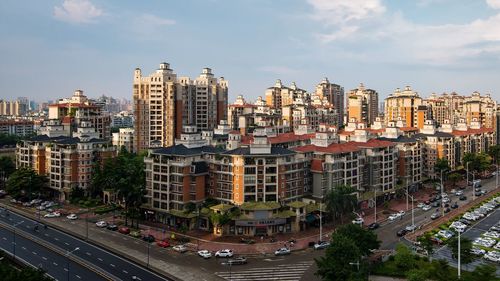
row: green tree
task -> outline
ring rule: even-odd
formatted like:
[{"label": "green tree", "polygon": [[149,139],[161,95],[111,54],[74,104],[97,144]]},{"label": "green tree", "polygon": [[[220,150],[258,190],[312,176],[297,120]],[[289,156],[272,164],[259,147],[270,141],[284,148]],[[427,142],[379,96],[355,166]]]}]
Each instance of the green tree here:
[{"label": "green tree", "polygon": [[473,172],[474,173],[480,173],[485,171],[489,169],[491,165],[491,158],[488,154],[484,153],[472,154],[474,153],[466,153],[463,158],[463,162],[465,167],[469,162],[469,171]]},{"label": "green tree", "polygon": [[452,281],[452,275],[451,277],[449,273],[450,271],[450,267],[447,261],[443,259],[438,259],[440,260],[433,260],[429,269],[429,275],[433,277],[434,280],[439,281]]},{"label": "green tree", "polygon": [[448,175],[448,179],[452,184],[453,187],[455,187],[457,182],[463,177],[460,174],[456,173],[452,173]]},{"label": "green tree", "polygon": [[360,261],[361,257],[361,253],[355,242],[349,238],[342,235],[336,235],[332,237],[331,244],[326,250],[325,256],[315,259],[318,269],[315,275],[320,276],[324,280],[355,280],[359,278],[356,267],[350,264],[351,263]]},{"label": "green tree", "polygon": [[494,145],[490,147],[488,151],[488,155],[493,159],[494,163],[498,163],[498,161],[500,158],[500,145]]},{"label": "green tree", "polygon": [[445,172],[450,170],[450,167],[447,159],[445,158],[438,158],[436,161],[435,166],[434,164],[434,169],[436,173],[440,173],[441,171]]},{"label": "green tree", "polygon": [[355,189],[350,186],[346,185],[339,185],[332,189],[327,192],[325,202],[326,200],[327,209],[332,215],[333,217],[340,218],[343,225],[343,219],[345,214],[348,214],[355,210],[357,205],[357,198],[355,194]]},{"label": "green tree", "polygon": [[[462,236],[460,240],[460,244],[461,250],[460,248],[461,262],[463,264],[467,264],[473,261],[474,257],[474,256],[471,252],[472,246],[472,242],[469,238],[465,237]],[[455,235],[455,237],[450,238],[447,243],[448,247],[449,246],[452,253],[452,257],[456,259],[458,258],[458,239]]]},{"label": "green tree", "polygon": [[428,276],[428,272],[426,270],[420,269],[410,269],[406,274],[407,280],[410,281],[423,281],[427,280]]},{"label": "green tree", "polygon": [[371,251],[369,250],[378,249],[380,246],[381,242],[377,239],[377,235],[373,232],[363,228],[358,225],[352,224],[347,224],[339,227],[333,236],[341,235],[347,237],[356,242],[357,247],[362,255],[366,256],[370,255]]},{"label": "green tree", "polygon": [[427,255],[429,256],[432,255],[432,254],[434,250],[434,246],[432,240],[431,241],[432,235],[428,232],[427,231],[424,235],[417,238],[417,241],[420,242],[421,247],[427,251]]},{"label": "green tree", "polygon": [[472,273],[472,274],[468,275],[463,279],[466,281],[482,281],[486,280],[491,281],[500,281],[500,279],[496,274],[496,267],[487,264],[483,264],[478,266],[477,266]]},{"label": "green tree", "polygon": [[408,270],[413,268],[415,264],[415,260],[413,255],[409,248],[403,244],[399,243],[396,247],[396,253],[394,257],[395,262],[396,266],[405,272]]},{"label": "green tree", "polygon": [[7,156],[1,156],[0,159],[0,176],[7,178],[15,171],[15,164],[12,158]]},{"label": "green tree", "polygon": [[30,199],[33,194],[37,194],[41,192],[46,186],[48,180],[45,176],[39,175],[32,169],[23,167],[17,170],[11,174],[6,184],[6,191],[12,196],[16,198],[22,195],[27,195]]}]

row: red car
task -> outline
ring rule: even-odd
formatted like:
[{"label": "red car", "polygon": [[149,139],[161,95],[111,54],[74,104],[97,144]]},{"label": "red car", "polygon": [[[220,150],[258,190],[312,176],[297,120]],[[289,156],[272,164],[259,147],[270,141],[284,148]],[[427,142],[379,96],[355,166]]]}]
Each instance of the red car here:
[{"label": "red car", "polygon": [[120,227],[118,231],[123,234],[128,234],[130,233],[130,229],[127,227]]},{"label": "red car", "polygon": [[166,248],[170,246],[170,243],[166,240],[161,240],[157,242],[157,245],[160,247]]}]

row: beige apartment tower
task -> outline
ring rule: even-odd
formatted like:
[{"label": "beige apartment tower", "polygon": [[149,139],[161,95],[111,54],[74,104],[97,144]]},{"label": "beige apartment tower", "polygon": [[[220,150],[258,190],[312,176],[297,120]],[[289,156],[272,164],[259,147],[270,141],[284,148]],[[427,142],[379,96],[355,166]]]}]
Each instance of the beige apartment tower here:
[{"label": "beige apartment tower", "polygon": [[348,93],[347,104],[347,108],[348,120],[355,118],[357,122],[362,122],[369,126],[373,123],[378,115],[378,93],[374,90],[370,89],[366,89],[362,82],[357,89],[353,89]]}]

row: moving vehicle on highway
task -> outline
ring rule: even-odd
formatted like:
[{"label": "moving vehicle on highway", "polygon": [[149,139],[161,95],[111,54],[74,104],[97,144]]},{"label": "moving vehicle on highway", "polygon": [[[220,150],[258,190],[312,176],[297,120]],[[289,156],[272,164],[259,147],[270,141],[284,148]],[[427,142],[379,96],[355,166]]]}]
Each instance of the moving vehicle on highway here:
[{"label": "moving vehicle on highway", "polygon": [[206,250],[201,250],[196,253],[199,255],[199,256],[205,258],[203,259],[207,259],[211,257],[212,255],[210,251]]},{"label": "moving vehicle on highway", "polygon": [[224,249],[220,250],[215,253],[215,257],[219,258],[219,257],[223,258],[228,257],[232,257],[233,255],[233,251],[230,249]]},{"label": "moving vehicle on highway", "polygon": [[97,223],[96,221],[96,226],[102,228],[107,227],[108,225],[106,221],[98,221]]},{"label": "moving vehicle on highway", "polygon": [[187,251],[187,247],[184,245],[175,245],[177,246],[173,246],[172,248],[175,252],[176,251],[180,253],[183,253]]},{"label": "moving vehicle on highway", "polygon": [[275,251],[275,255],[277,256],[282,255],[287,255],[291,253],[290,249],[285,247],[281,248]]},{"label": "moving vehicle on highway", "polygon": [[323,249],[327,248],[330,244],[330,242],[326,241],[321,241],[315,244],[314,245],[314,249],[317,250]]},{"label": "moving vehicle on highway", "polygon": [[235,258],[230,259],[225,262],[229,265],[240,265],[245,264],[247,263],[247,259],[244,257],[237,257]]},{"label": "moving vehicle on highway", "polygon": [[79,218],[78,217],[76,214],[71,214],[67,216],[67,219],[71,220],[75,220]]}]

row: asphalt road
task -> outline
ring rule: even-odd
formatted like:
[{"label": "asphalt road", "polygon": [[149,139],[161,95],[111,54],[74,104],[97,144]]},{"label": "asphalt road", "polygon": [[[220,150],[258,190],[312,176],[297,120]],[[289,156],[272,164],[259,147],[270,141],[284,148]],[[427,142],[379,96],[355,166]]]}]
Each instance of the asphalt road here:
[{"label": "asphalt road", "polygon": [[[37,243],[30,240],[19,235],[16,235],[15,251],[16,259],[21,259],[35,267],[38,267],[43,269],[52,277],[57,280],[94,280],[98,281],[102,280],[106,280],[94,272],[70,260],[66,257],[59,254],[42,246]],[[0,226],[0,248],[12,255],[14,251],[14,232]]]},{"label": "asphalt road", "polygon": [[136,264],[115,255],[107,251],[97,247],[82,240],[57,230],[50,227],[47,230],[40,226],[38,231],[34,231],[35,221],[10,211],[1,210],[0,221],[13,225],[21,221],[25,222],[16,226],[16,229],[32,234],[36,237],[61,249],[67,251],[71,251],[77,247],[80,249],[72,254],[91,264],[98,270],[109,274],[118,280],[131,280],[133,275],[141,280],[162,281],[167,279],[156,274]]},{"label": "asphalt road", "polygon": [[[375,231],[382,243],[380,248],[388,250],[394,249],[397,243],[401,241],[401,238],[397,237],[396,232],[399,230],[404,228],[412,223],[411,216],[411,210],[407,211],[405,209],[406,213],[402,218],[391,222],[387,221],[382,223],[380,228]],[[415,208],[414,213],[414,222],[417,227],[431,221],[430,216],[436,211],[436,207],[424,212],[421,208]],[[468,187],[464,190],[464,194],[468,199],[464,201],[460,201],[457,196],[449,194],[450,204],[454,202],[458,202],[460,208],[473,199],[472,194],[472,187]],[[496,188],[496,179],[494,178],[482,180],[482,189],[485,190],[490,191]],[[418,203],[414,203],[415,207]],[[438,210],[441,214],[441,209]]]}]

